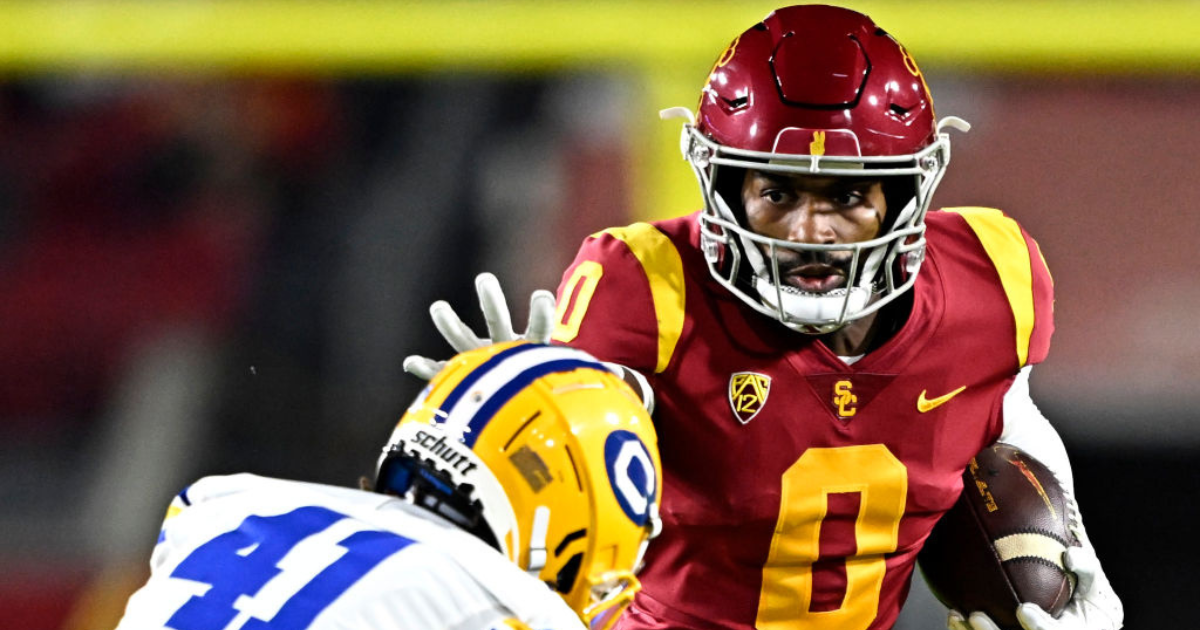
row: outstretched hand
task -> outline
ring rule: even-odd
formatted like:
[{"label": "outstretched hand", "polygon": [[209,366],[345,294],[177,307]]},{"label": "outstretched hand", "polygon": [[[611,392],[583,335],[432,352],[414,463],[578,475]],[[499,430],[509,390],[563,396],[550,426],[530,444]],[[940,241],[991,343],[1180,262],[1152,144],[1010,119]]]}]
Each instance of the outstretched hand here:
[{"label": "outstretched hand", "polygon": [[[523,339],[538,343],[548,343],[554,328],[555,298],[551,292],[544,290],[534,291],[530,299],[529,318],[525,332],[519,336],[513,329],[510,312],[503,292],[497,279],[493,274],[485,272],[478,275],[475,283],[480,306],[486,323],[488,338],[480,338],[461,319],[447,302],[440,300],[430,305],[430,314],[436,328],[457,354],[493,343]],[[403,365],[404,370],[424,380],[431,380],[445,365],[446,361],[432,359],[417,355],[411,355],[405,358]]]}]

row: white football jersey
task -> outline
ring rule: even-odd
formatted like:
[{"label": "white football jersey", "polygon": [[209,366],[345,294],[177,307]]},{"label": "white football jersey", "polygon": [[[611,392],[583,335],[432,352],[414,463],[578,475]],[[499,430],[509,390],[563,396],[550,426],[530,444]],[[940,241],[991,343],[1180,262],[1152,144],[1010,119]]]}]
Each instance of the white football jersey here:
[{"label": "white football jersey", "polygon": [[395,498],[353,489],[240,474],[202,478],[178,495],[170,507],[151,559],[151,579],[131,597],[118,630],[166,629],[183,630],[473,630],[527,628],[535,630],[582,630],[582,622],[558,595],[477,538],[431,514]]}]

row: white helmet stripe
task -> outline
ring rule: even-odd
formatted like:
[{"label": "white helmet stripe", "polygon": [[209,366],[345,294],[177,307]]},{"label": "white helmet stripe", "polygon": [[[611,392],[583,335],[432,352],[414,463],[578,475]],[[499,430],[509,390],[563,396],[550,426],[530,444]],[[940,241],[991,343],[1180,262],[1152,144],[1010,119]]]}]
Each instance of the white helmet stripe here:
[{"label": "white helmet stripe", "polygon": [[524,344],[510,348],[495,355],[461,381],[442,403],[436,416],[450,434],[472,448],[483,429],[500,408],[530,383],[544,375],[586,368],[609,372],[604,366],[589,355],[570,348],[529,344]]}]

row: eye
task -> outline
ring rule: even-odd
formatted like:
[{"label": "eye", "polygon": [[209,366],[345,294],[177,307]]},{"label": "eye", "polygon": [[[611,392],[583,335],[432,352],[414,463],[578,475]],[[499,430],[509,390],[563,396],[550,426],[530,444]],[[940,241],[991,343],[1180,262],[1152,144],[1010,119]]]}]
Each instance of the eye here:
[{"label": "eye", "polygon": [[778,189],[767,189],[762,191],[761,196],[773,204],[781,204],[785,202],[789,199],[789,195],[785,191]]},{"label": "eye", "polygon": [[833,196],[832,200],[838,205],[844,207],[853,207],[863,204],[865,200],[865,195],[858,191],[844,191]]}]

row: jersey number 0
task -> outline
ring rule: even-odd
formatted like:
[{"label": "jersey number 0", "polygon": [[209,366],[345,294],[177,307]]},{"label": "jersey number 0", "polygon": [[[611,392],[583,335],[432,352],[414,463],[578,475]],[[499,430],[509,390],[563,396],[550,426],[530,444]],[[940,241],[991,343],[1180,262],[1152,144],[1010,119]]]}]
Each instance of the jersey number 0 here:
[{"label": "jersey number 0", "polygon": [[[782,476],[780,513],[764,570],[756,626],[760,630],[779,630],[799,626],[815,629],[864,630],[876,618],[885,571],[885,554],[897,549],[899,526],[905,507],[907,487],[907,468],[882,444],[808,449]],[[814,567],[822,557],[822,524],[833,510],[846,510],[854,521],[854,551],[836,554],[845,556],[845,584],[829,584],[817,579]],[[857,496],[857,510],[833,499],[834,495]],[[836,603],[822,607],[814,606],[816,601]]]}]

